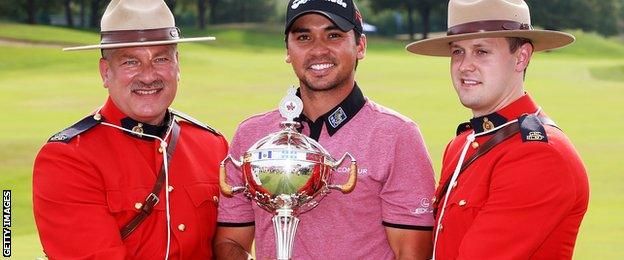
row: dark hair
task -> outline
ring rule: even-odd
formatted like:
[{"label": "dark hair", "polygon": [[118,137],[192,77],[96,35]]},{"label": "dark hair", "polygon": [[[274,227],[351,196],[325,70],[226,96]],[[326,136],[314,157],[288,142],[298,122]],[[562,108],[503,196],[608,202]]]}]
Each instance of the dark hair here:
[{"label": "dark hair", "polygon": [[532,44],[531,40],[527,39],[528,38],[512,37],[506,37],[507,41],[509,44],[509,49],[511,53],[515,53],[520,47],[527,43],[528,43]]}]

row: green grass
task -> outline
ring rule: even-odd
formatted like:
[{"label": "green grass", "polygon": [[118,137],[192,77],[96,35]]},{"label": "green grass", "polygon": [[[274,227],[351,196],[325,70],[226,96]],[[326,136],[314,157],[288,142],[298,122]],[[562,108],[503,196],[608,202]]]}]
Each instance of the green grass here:
[{"label": "green grass", "polygon": [[[618,137],[624,126],[624,81],[620,75],[624,60],[624,45],[581,32],[574,47],[535,55],[527,76],[526,88],[567,134],[579,151],[587,167],[592,188],[590,207],[582,226],[575,253],[575,259],[624,259],[621,238],[624,231],[624,195],[621,191],[624,186],[624,138]],[[98,51],[63,52],[57,47],[43,47],[2,45],[0,51],[0,118],[0,187],[13,190],[13,255],[18,259],[31,259],[42,255],[32,215],[31,190],[32,164],[37,151],[49,136],[78,120],[104,102],[107,94],[101,83],[97,70]],[[238,123],[250,115],[274,108],[285,92],[286,87],[298,83],[290,66],[284,62],[283,38],[279,29],[259,30],[257,26],[246,29],[220,27],[204,32],[189,30],[187,35],[216,35],[219,41],[209,43],[180,45],[182,80],[174,106],[217,128],[230,137]],[[447,59],[411,55],[403,50],[404,42],[371,38],[367,56],[358,69],[357,80],[367,96],[414,119],[420,125],[437,172],[440,167],[440,159],[447,141],[453,136],[457,124],[469,118],[471,114],[460,105],[450,83]],[[34,41],[92,44],[98,41],[98,34],[50,27],[37,27],[0,23],[0,38],[24,39]]]},{"label": "green grass", "polygon": [[296,194],[299,190],[302,187],[306,184],[310,177],[309,175],[284,174],[265,172],[260,172],[259,175],[262,186],[270,192],[275,195],[284,194]]}]

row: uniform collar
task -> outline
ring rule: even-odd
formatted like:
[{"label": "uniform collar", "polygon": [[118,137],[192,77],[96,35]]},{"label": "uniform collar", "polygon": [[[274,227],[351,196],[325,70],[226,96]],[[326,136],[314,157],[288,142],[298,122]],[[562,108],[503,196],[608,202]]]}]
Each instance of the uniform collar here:
[{"label": "uniform collar", "polygon": [[[332,136],[345,125],[364,107],[366,100],[362,92],[356,83],[348,96],[340,103],[326,113],[322,115],[314,122],[309,119],[302,113],[297,120],[300,121],[304,121],[310,126],[310,137],[318,141],[321,133],[323,124],[325,125],[329,136]],[[297,96],[300,96],[300,90],[297,91]],[[303,130],[303,123],[302,126],[299,130]]]},{"label": "uniform collar", "polygon": [[524,95],[515,101],[495,112],[490,114],[470,119],[470,121],[459,125],[457,130],[457,134],[470,129],[473,129],[476,134],[490,130],[502,125],[511,120],[518,118],[524,114],[528,114],[536,112],[538,110],[538,106],[530,96],[530,95],[526,93]]},{"label": "uniform collar", "polygon": [[[138,121],[131,118],[124,114],[114,103],[110,97],[100,111],[104,121],[132,131],[155,136],[163,137],[171,122],[173,117],[169,111],[166,114],[164,120],[165,123],[161,125],[153,125]],[[124,131],[124,133],[135,138],[146,140],[152,140],[153,138],[142,135],[139,135]]]}]

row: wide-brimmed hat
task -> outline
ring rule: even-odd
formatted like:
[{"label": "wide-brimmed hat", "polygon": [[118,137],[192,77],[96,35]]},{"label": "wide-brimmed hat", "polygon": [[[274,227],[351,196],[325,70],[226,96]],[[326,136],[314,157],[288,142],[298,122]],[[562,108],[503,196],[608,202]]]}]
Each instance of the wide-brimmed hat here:
[{"label": "wide-brimmed hat", "polygon": [[64,48],[63,51],[69,51],[95,49],[105,49],[142,46],[162,45],[186,42],[205,41],[215,40],[214,37],[181,38],[180,31],[175,25],[174,16],[164,1],[160,0],[112,0],[107,7],[101,19],[101,44]]},{"label": "wide-brimmed hat", "polygon": [[329,19],[344,32],[347,32],[353,29],[356,32],[361,34],[363,31],[363,20],[358,8],[352,0],[290,0],[287,7],[285,33],[288,34],[291,26],[297,19],[306,14],[315,13],[321,14]]},{"label": "wide-brimmed hat", "polygon": [[406,50],[418,54],[434,56],[450,56],[450,43],[463,40],[481,38],[516,37],[529,39],[532,43],[535,51],[541,51],[563,47],[575,41],[574,35],[562,32],[547,30],[537,30],[532,27],[531,22],[529,8],[524,0],[450,0],[448,7],[448,29],[447,36],[416,41],[406,46]]}]

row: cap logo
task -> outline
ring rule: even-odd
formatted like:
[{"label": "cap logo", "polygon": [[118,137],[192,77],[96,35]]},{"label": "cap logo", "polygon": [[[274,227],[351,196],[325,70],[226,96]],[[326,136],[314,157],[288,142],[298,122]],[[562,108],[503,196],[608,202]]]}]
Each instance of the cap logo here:
[{"label": "cap logo", "polygon": [[[300,6],[307,3],[308,2],[313,1],[315,0],[294,0],[291,6],[291,9],[295,10],[296,9]],[[343,7],[343,8],[347,8],[347,4],[342,0],[325,0],[323,1],[334,3],[339,5]]]}]

